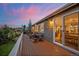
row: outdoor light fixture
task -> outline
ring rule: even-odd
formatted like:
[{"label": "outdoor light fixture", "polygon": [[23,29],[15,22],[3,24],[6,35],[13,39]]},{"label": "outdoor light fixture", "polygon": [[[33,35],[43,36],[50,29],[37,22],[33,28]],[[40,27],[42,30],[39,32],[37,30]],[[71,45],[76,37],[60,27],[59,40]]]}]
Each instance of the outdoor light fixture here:
[{"label": "outdoor light fixture", "polygon": [[53,20],[51,20],[49,21],[50,25],[50,28],[53,28]]}]

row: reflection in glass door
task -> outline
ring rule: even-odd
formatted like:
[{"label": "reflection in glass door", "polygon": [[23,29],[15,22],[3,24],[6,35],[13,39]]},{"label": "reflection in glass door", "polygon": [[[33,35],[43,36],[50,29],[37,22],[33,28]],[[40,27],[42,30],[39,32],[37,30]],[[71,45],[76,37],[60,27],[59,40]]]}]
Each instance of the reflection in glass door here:
[{"label": "reflection in glass door", "polygon": [[75,13],[65,16],[64,20],[65,18],[65,23],[64,21],[65,25],[65,32],[64,30],[65,38],[65,45],[75,49],[78,50],[78,13]]},{"label": "reflection in glass door", "polygon": [[54,22],[55,26],[54,24],[55,28],[55,42],[62,43],[62,22],[61,17],[57,17]]}]

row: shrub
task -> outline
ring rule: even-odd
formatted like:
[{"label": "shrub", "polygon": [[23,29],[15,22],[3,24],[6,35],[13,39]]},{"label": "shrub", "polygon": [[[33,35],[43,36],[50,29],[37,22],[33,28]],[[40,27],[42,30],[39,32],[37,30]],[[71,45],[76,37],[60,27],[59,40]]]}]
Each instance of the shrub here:
[{"label": "shrub", "polygon": [[18,36],[20,35],[20,32],[16,32],[16,31],[8,27],[4,27],[6,28],[0,29],[0,44],[13,40]]}]

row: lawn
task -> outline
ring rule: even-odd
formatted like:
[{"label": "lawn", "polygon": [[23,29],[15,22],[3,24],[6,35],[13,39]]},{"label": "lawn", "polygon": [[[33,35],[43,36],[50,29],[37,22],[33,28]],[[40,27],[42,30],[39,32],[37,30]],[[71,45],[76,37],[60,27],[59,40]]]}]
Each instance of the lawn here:
[{"label": "lawn", "polygon": [[8,56],[8,55],[12,49],[15,43],[14,41],[8,41],[10,42],[0,45],[0,56]]}]

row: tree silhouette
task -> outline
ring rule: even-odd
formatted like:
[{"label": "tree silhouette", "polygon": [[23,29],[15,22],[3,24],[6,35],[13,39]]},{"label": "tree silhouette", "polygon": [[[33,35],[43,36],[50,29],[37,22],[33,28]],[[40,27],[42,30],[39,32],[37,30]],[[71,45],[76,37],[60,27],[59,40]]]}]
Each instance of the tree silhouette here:
[{"label": "tree silhouette", "polygon": [[23,32],[25,32],[26,25],[23,25]]},{"label": "tree silhouette", "polygon": [[31,32],[32,24],[30,19],[29,21],[28,28],[29,32]]}]

